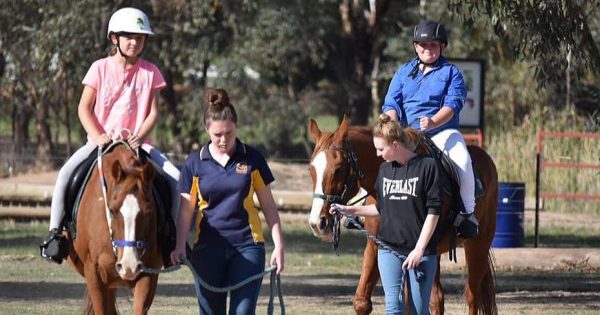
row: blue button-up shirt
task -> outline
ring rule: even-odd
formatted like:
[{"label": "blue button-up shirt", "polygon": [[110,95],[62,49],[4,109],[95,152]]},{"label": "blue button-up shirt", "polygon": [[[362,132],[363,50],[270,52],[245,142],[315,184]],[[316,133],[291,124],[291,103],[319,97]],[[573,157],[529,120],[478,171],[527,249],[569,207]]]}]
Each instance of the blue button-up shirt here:
[{"label": "blue button-up shirt", "polygon": [[454,65],[449,63],[444,57],[440,57],[435,67],[426,74],[419,70],[413,78],[409,76],[417,64],[419,58],[415,57],[414,59],[400,67],[394,75],[388,89],[381,112],[386,112],[392,109],[396,111],[399,119],[403,126],[411,125],[414,129],[419,130],[419,118],[424,116],[432,117],[444,106],[451,108],[454,114],[450,121],[439,127],[428,131],[428,135],[433,135],[443,130],[452,128],[459,129],[459,114],[463,106],[467,94],[461,71]]}]

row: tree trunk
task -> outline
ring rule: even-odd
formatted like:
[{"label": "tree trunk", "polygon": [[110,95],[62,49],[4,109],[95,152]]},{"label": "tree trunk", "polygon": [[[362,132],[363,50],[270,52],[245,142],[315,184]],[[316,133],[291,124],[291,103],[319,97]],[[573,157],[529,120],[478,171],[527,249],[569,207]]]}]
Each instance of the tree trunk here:
[{"label": "tree trunk", "polygon": [[45,170],[53,168],[52,162],[52,144],[50,126],[48,122],[50,105],[44,96],[41,103],[36,104],[35,120],[37,144],[36,151],[37,161],[36,166],[38,166]]},{"label": "tree trunk", "polygon": [[24,149],[29,141],[29,137],[28,126],[32,116],[30,110],[25,106],[20,106],[15,103],[12,113],[13,121],[12,127],[13,137],[12,135],[13,142],[11,150],[11,161],[9,161],[14,172],[20,171],[24,165],[23,158]]},{"label": "tree trunk", "polygon": [[358,125],[367,125],[373,105],[373,98],[370,84],[373,68],[376,60],[380,55],[383,49],[383,43],[381,39],[384,33],[380,21],[387,11],[389,6],[389,0],[370,0],[367,5],[365,0],[342,0],[339,7],[342,24],[342,39],[339,47],[340,61],[343,65],[338,65],[338,77],[348,96],[348,108],[337,108],[341,118],[344,112],[349,114],[351,124]]}]

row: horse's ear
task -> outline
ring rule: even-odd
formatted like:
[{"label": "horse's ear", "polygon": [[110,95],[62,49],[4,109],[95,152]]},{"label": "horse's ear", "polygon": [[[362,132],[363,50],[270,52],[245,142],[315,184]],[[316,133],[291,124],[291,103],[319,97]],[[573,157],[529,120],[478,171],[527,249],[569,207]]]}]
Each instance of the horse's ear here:
[{"label": "horse's ear", "polygon": [[321,136],[321,131],[318,126],[314,119],[310,118],[308,127],[312,136],[315,141],[316,142]]},{"label": "horse's ear", "polygon": [[339,127],[337,129],[335,133],[335,140],[337,141],[341,141],[347,136],[349,124],[349,120],[346,114],[345,113]]},{"label": "horse's ear", "polygon": [[118,182],[122,179],[124,172],[124,171],[121,166],[119,161],[115,160],[112,164],[111,169],[113,178]]},{"label": "horse's ear", "polygon": [[143,181],[148,183],[152,181],[153,180],[156,173],[154,166],[150,163],[146,163],[143,168]]}]

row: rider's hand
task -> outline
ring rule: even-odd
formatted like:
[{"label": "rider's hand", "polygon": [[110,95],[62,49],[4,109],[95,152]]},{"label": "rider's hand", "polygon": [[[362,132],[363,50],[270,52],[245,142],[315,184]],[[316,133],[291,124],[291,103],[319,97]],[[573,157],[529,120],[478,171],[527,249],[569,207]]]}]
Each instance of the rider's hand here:
[{"label": "rider's hand", "polygon": [[93,139],[95,144],[100,147],[103,147],[111,143],[112,140],[111,139],[106,133],[104,133]]},{"label": "rider's hand", "polygon": [[424,131],[431,129],[435,127],[434,124],[433,120],[429,117],[423,116],[424,117],[420,117],[419,122],[420,120],[420,128],[423,132]]},{"label": "rider's hand", "polygon": [[133,150],[135,150],[140,147],[141,143],[141,139],[136,135],[135,134],[131,134],[127,140],[128,143]]}]

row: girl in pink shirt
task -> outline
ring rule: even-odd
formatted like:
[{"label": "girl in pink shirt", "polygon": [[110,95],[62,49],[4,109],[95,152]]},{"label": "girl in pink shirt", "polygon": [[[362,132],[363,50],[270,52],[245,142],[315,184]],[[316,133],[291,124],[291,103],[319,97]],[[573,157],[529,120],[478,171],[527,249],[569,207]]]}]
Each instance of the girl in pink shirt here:
[{"label": "girl in pink shirt", "polygon": [[148,153],[153,161],[163,169],[170,184],[173,198],[172,211],[173,219],[178,208],[176,185],[180,171],[158,150],[150,144],[148,138],[158,118],[158,108],[159,91],[167,85],[163,77],[155,65],[139,57],[144,48],[148,35],[153,35],[148,18],[142,11],[134,8],[122,8],[112,15],[108,25],[107,37],[113,45],[108,57],[94,61],[83,80],[84,87],[78,107],[78,115],[82,124],[88,135],[88,142],[71,156],[58,173],[51,204],[50,231],[49,237],[41,246],[41,256],[47,259],[59,263],[65,258],[68,250],[62,234],[61,224],[64,216],[64,203],[66,186],[73,171],[80,164],[95,150],[111,143],[114,138],[123,137],[134,150],[140,148]]}]

